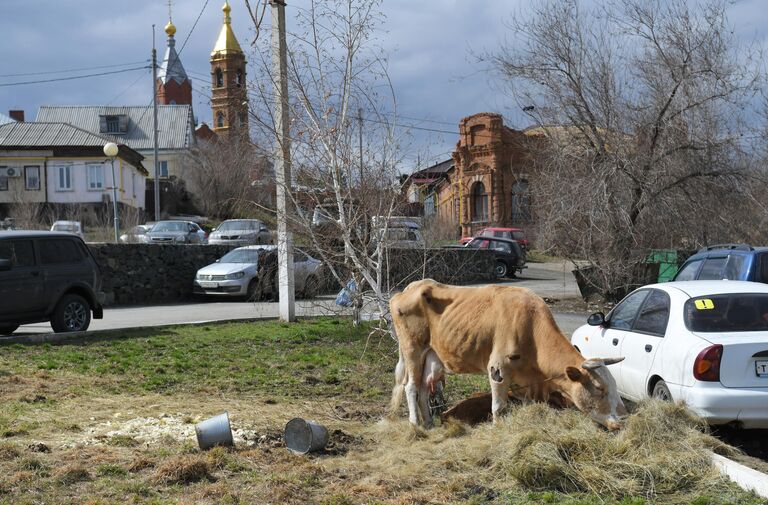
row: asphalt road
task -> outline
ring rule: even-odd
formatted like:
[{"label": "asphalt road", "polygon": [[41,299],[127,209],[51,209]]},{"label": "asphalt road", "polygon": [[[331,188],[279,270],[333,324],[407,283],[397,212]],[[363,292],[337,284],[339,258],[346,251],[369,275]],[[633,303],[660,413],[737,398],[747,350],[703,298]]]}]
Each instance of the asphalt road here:
[{"label": "asphalt road", "polygon": [[[250,303],[244,302],[226,302],[216,298],[198,303],[177,304],[173,305],[105,308],[103,320],[92,320],[89,331],[210,322],[215,321],[278,318],[278,304],[273,302]],[[543,297],[562,298],[579,297],[578,289],[569,268],[559,263],[550,264],[530,264],[520,278],[502,282],[504,284],[527,287]],[[335,296],[330,295],[311,300],[298,300],[296,310],[298,317],[350,313],[345,309],[341,309],[334,304]],[[562,330],[569,336],[573,330],[584,323],[587,314],[555,313],[555,317]],[[14,335],[50,333],[52,331],[48,322],[21,326]]]}]

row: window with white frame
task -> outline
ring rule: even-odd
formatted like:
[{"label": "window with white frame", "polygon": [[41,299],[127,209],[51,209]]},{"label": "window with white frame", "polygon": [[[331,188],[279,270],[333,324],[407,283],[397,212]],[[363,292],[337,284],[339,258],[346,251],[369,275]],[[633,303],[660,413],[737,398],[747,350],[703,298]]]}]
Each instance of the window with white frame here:
[{"label": "window with white frame", "polygon": [[73,191],[73,171],[71,165],[60,165],[55,167],[56,183],[56,191]]},{"label": "window with white frame", "polygon": [[159,164],[159,173],[160,177],[168,177],[168,162],[166,161],[160,161]]},{"label": "window with white frame", "polygon": [[94,190],[96,191],[104,189],[104,174],[103,165],[100,163],[88,163],[86,166],[87,180],[87,184],[88,190]]},{"label": "window with white frame", "polygon": [[24,166],[25,182],[25,190],[40,190],[40,166]]}]

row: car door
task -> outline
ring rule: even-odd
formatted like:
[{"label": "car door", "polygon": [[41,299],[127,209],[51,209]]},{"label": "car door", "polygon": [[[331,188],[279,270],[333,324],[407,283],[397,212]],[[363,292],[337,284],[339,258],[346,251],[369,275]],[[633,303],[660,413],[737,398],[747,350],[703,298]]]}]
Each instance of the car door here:
[{"label": "car door", "polygon": [[38,257],[42,270],[46,300],[50,302],[58,300],[66,289],[76,282],[89,282],[93,277],[91,266],[86,257],[84,251],[76,244],[78,239],[58,238],[43,238],[35,240],[38,251]]},{"label": "car door", "polygon": [[307,269],[307,255],[302,251],[295,248],[293,257],[294,259],[294,275],[295,291],[298,292],[303,291],[306,279]]},{"label": "car door", "polygon": [[658,289],[652,289],[646,297],[633,323],[631,330],[626,331],[622,340],[620,352],[624,359],[618,366],[622,393],[631,399],[639,400],[647,396],[647,381],[656,355],[663,342],[669,318],[670,308],[670,296],[665,292]]},{"label": "car door", "polygon": [[10,260],[11,268],[5,271],[0,271],[0,316],[23,316],[41,313],[45,308],[44,283],[40,268],[35,257],[32,239],[19,239],[17,240],[0,240],[0,258]]},{"label": "car door", "polygon": [[[644,301],[649,294],[649,290],[638,290],[625,297],[609,314],[607,318],[607,327],[591,337],[591,351],[595,355],[587,357],[613,358],[622,356],[622,345],[636,318]],[[612,374],[617,383],[619,392],[623,393],[624,389],[621,380],[620,367],[612,367]]]}]

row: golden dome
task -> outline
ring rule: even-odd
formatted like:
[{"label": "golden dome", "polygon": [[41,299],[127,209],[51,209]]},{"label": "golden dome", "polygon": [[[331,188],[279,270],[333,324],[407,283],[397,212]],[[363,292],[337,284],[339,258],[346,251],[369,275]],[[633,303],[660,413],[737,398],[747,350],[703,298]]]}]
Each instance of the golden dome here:
[{"label": "golden dome", "polygon": [[165,27],[165,31],[169,37],[173,37],[176,32],[176,28],[174,24],[169,20],[168,24]]},{"label": "golden dome", "polygon": [[224,6],[223,4],[222,10],[225,14],[225,17],[228,17],[230,12],[231,12],[231,8],[228,2],[228,0],[226,0]]}]

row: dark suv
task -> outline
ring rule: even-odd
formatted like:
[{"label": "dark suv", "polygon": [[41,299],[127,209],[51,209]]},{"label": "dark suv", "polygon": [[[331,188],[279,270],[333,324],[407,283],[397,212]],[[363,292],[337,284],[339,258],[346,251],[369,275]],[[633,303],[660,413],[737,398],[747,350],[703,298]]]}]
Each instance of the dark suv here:
[{"label": "dark suv", "polygon": [[710,246],[702,249],[688,258],[679,270],[674,279],[676,281],[699,280],[741,280],[768,283],[768,247],[754,247],[743,244],[724,244]]},{"label": "dark suv", "polygon": [[497,278],[515,277],[517,272],[521,273],[525,267],[526,259],[526,252],[516,240],[478,236],[469,241],[464,247],[469,248],[489,249],[494,251],[496,258],[496,262],[494,272]]},{"label": "dark suv", "polygon": [[100,271],[96,262],[89,250],[80,238],[68,233],[28,231],[0,231],[0,335],[10,335],[22,324],[49,321],[55,332],[83,331],[88,328],[91,318],[102,319],[103,313],[98,295],[101,287]]}]

